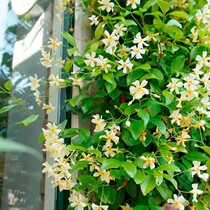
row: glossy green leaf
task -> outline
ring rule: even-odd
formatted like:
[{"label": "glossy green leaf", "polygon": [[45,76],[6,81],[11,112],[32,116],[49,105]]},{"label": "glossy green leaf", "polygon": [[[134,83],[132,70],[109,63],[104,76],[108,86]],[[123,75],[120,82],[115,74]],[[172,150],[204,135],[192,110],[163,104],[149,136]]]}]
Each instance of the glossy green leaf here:
[{"label": "glossy green leaf", "polygon": [[148,9],[152,6],[156,4],[157,0],[150,0],[146,1],[146,2],[143,7],[143,9],[147,10]]},{"label": "glossy green leaf", "polygon": [[184,34],[178,27],[174,26],[165,26],[164,29],[164,31],[170,35],[170,36],[176,40],[179,40],[183,38]]},{"label": "glossy green leaf", "polygon": [[77,161],[79,162],[75,162],[74,166],[72,163],[70,171],[71,173],[85,168],[85,167],[89,165],[89,161]]},{"label": "glossy green leaf", "polygon": [[39,117],[39,115],[32,115],[28,117],[22,121],[18,122],[17,125],[22,125],[20,124],[27,126],[32,123],[36,121]]},{"label": "glossy green leaf", "polygon": [[121,164],[121,161],[120,161],[116,159],[105,159],[102,164],[101,169],[104,170],[112,168],[119,168]]},{"label": "glossy green leaf", "polygon": [[163,174],[164,179],[165,179],[169,181],[173,184],[176,189],[178,188],[178,185],[176,180],[169,175],[167,174]]},{"label": "glossy green leaf", "polygon": [[16,104],[13,104],[5,106],[0,109],[0,114],[4,113],[10,110],[16,106]]},{"label": "glossy green leaf", "polygon": [[13,85],[12,84],[11,80],[8,80],[4,85],[5,89],[9,91],[11,91]]},{"label": "glossy green leaf", "polygon": [[74,53],[78,51],[78,48],[74,47],[75,48],[69,48],[67,51],[69,56],[71,57]]},{"label": "glossy green leaf", "polygon": [[133,178],[135,176],[137,169],[136,170],[136,165],[134,163],[126,162],[122,162],[121,165],[131,178]]},{"label": "glossy green leaf", "polygon": [[65,31],[64,31],[61,33],[62,35],[67,41],[71,46],[76,47],[76,42],[74,37],[69,33]]},{"label": "glossy green leaf", "polygon": [[141,170],[137,170],[135,175],[134,176],[134,180],[136,184],[138,184],[142,183],[145,179],[145,175]]},{"label": "glossy green leaf", "polygon": [[144,126],[146,127],[150,119],[149,113],[143,109],[139,109],[137,113],[137,114],[144,122]]},{"label": "glossy green leaf", "polygon": [[172,193],[168,187],[168,186],[164,181],[160,186],[156,186],[157,191],[158,191],[163,199],[166,200],[172,197]]},{"label": "glossy green leaf", "polygon": [[138,205],[134,207],[133,210],[149,210],[149,207],[145,205]]},{"label": "glossy green leaf", "polygon": [[199,161],[197,160],[202,161],[208,161],[209,159],[209,157],[203,153],[194,151],[189,152],[188,154],[184,155],[184,159],[185,158],[192,161]]},{"label": "glossy green leaf", "polygon": [[96,180],[93,176],[89,175],[79,175],[77,178],[77,180],[79,180],[82,186],[83,187],[87,187],[88,185],[92,187],[93,185],[97,185],[97,181]]},{"label": "glossy green leaf", "polygon": [[139,139],[139,137],[140,137],[142,133],[145,129],[144,123],[141,121],[131,121],[131,123],[130,127],[127,128],[131,133],[133,137],[135,140]]},{"label": "glossy green leaf", "polygon": [[74,107],[78,105],[81,101],[83,99],[87,96],[86,95],[81,93],[82,94],[77,95],[71,99],[69,101],[72,107]]},{"label": "glossy green leaf", "polygon": [[189,21],[190,20],[188,14],[183,11],[174,11],[168,14],[174,16],[179,17],[185,19]]},{"label": "glossy green leaf", "polygon": [[73,65],[73,60],[68,60],[65,62],[64,69],[67,73],[68,72],[70,71]]},{"label": "glossy green leaf", "polygon": [[174,100],[174,95],[168,91],[166,90],[165,89],[162,93],[165,98],[166,102],[165,101],[166,105],[167,105],[171,104]]},{"label": "glossy green leaf", "polygon": [[201,146],[200,148],[205,151],[209,156],[210,154],[210,147],[208,146]]},{"label": "glossy green leaf", "polygon": [[155,176],[149,175],[147,175],[144,181],[140,184],[141,190],[144,196],[146,195],[153,190],[156,186],[156,181],[154,177]]},{"label": "glossy green leaf", "polygon": [[81,146],[72,145],[68,145],[67,148],[69,151],[73,151],[78,150],[83,151],[83,152],[87,150],[87,149]]},{"label": "glossy green leaf", "polygon": [[157,126],[160,131],[164,134],[166,131],[166,125],[165,124],[161,119],[157,118],[150,118],[150,122]]},{"label": "glossy green leaf", "polygon": [[161,0],[157,0],[157,3],[160,8],[164,14],[169,10],[169,3],[165,1]]},{"label": "glossy green leaf", "polygon": [[104,32],[104,27],[103,29],[104,22],[100,22],[102,23],[99,23],[95,30],[95,39],[98,40],[100,39]]},{"label": "glossy green leaf", "polygon": [[181,171],[180,168],[172,164],[163,164],[161,165],[155,169],[162,171],[169,171],[180,172]]},{"label": "glossy green leaf", "polygon": [[173,69],[178,71],[182,71],[183,68],[185,63],[185,59],[184,55],[179,55],[181,56],[177,56],[172,62],[171,65],[171,69]]}]

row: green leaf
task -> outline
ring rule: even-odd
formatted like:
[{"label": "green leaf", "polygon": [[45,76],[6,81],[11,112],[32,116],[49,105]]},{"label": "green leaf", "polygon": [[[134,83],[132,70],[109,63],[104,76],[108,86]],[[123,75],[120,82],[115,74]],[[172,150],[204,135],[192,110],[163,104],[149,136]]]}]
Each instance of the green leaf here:
[{"label": "green leaf", "polygon": [[12,83],[11,80],[8,80],[4,85],[5,89],[9,91],[11,91],[12,87]]},{"label": "green leaf", "polygon": [[81,105],[81,106],[83,113],[84,113],[88,112],[91,107],[92,106],[94,101],[93,97],[89,97],[85,99],[84,99]]},{"label": "green leaf", "polygon": [[163,177],[172,183],[176,189],[178,189],[178,185],[176,180],[169,175],[167,174],[163,174]]},{"label": "green leaf", "polygon": [[77,177],[77,181],[78,179],[80,181],[83,188],[88,186],[89,184],[92,188],[93,185],[97,185],[97,181],[96,180],[93,176],[89,175],[80,175]]},{"label": "green leaf", "polygon": [[121,165],[131,178],[133,178],[135,176],[137,169],[136,170],[136,165],[134,163],[126,162],[122,162]]},{"label": "green leaf", "polygon": [[105,159],[102,164],[101,169],[104,170],[112,168],[119,168],[120,167],[121,161],[120,161],[116,159]]},{"label": "green leaf", "polygon": [[201,161],[208,161],[209,159],[209,157],[203,153],[194,151],[195,152],[191,151],[193,152],[190,152],[187,154],[183,156],[185,158],[192,161],[198,160]]},{"label": "green leaf", "polygon": [[184,55],[179,55],[181,56],[177,56],[172,62],[171,65],[171,69],[174,70],[181,71],[183,68],[185,63],[185,59]]},{"label": "green leaf", "polygon": [[143,172],[141,170],[137,170],[136,174],[134,176],[134,180],[137,185],[141,183],[145,180],[145,176]]},{"label": "green leaf", "polygon": [[133,137],[130,131],[126,129],[123,129],[122,132],[121,137],[124,142],[127,146],[134,146],[140,143],[140,141],[136,141]]},{"label": "green leaf", "polygon": [[64,130],[67,124],[67,120],[65,120],[59,124],[58,127],[59,129]]},{"label": "green leaf", "polygon": [[168,105],[172,103],[174,99],[174,95],[168,91],[166,90],[165,89],[162,93],[165,98],[166,102],[165,101],[166,105]]},{"label": "green leaf", "polygon": [[10,110],[16,106],[16,104],[12,104],[1,108],[0,110],[0,114],[4,113]]},{"label": "green leaf", "polygon": [[161,0],[157,0],[157,3],[160,8],[164,14],[169,10],[169,3],[165,1]]},{"label": "green leaf", "polygon": [[139,109],[137,113],[137,114],[144,122],[144,126],[146,127],[150,119],[149,113],[143,109]]},{"label": "green leaf", "polygon": [[146,195],[153,190],[156,186],[156,181],[154,177],[155,176],[149,175],[147,175],[144,181],[140,184],[141,190],[144,196]]},{"label": "green leaf", "polygon": [[82,99],[83,99],[87,96],[86,95],[82,93],[78,95],[77,95],[71,99],[69,101],[72,107],[74,107],[78,105]]},{"label": "green leaf", "polygon": [[61,136],[64,138],[70,138],[75,136],[79,134],[78,128],[68,128],[70,129],[66,129],[62,131]]},{"label": "green leaf", "polygon": [[166,126],[162,120],[158,118],[150,118],[150,122],[156,125],[160,131],[161,132],[164,134],[166,131]]},{"label": "green leaf", "polygon": [[71,169],[69,170],[71,173],[85,168],[85,167],[89,165],[89,162],[87,161],[81,161],[77,162],[73,165],[71,165]]},{"label": "green leaf", "polygon": [[171,15],[185,19],[188,21],[190,21],[190,19],[188,15],[188,14],[183,11],[174,11],[168,14]]},{"label": "green leaf", "polygon": [[104,27],[103,29],[104,22],[100,22],[102,23],[99,23],[95,30],[95,39],[98,40],[100,39],[104,32]]},{"label": "green leaf", "polygon": [[171,20],[169,20],[166,25],[167,26],[176,26],[180,28],[182,28],[182,26],[177,20],[173,19]]},{"label": "green leaf", "polygon": [[210,154],[210,147],[208,146],[201,146],[200,148],[204,150],[209,156]]},{"label": "green leaf", "polygon": [[150,0],[146,1],[146,2],[143,7],[143,9],[147,10],[148,9],[152,6],[156,4],[157,0]]},{"label": "green leaf", "polygon": [[172,193],[169,189],[168,185],[164,182],[159,186],[156,186],[156,188],[160,194],[163,199],[166,200],[167,200],[172,197]]},{"label": "green leaf", "polygon": [[164,29],[164,31],[170,35],[170,36],[176,40],[179,40],[183,38],[184,34],[178,27],[174,26],[165,26]]},{"label": "green leaf", "polygon": [[156,169],[161,171],[165,171],[180,172],[181,171],[180,168],[172,164],[163,164],[156,168]]},{"label": "green leaf", "polygon": [[67,50],[69,56],[71,57],[74,53],[78,51],[78,48],[74,47],[75,48],[71,48]]},{"label": "green leaf", "polygon": [[83,152],[87,150],[87,149],[81,146],[72,145],[68,145],[67,148],[69,151],[73,151],[78,150],[83,151]]},{"label": "green leaf", "polygon": [[117,85],[115,81],[114,82],[114,83],[105,82],[105,86],[107,91],[109,94],[115,89]]},{"label": "green leaf", "polygon": [[62,35],[67,41],[71,46],[76,47],[76,42],[74,37],[69,33],[65,31],[64,31],[61,33]]},{"label": "green leaf", "polygon": [[73,60],[69,60],[65,62],[64,70],[67,72],[69,72],[71,69],[73,65]]},{"label": "green leaf", "polygon": [[125,20],[124,22],[125,26],[128,26],[126,27],[131,26],[137,26],[137,23],[133,20]]},{"label": "green leaf", "polygon": [[105,73],[107,74],[103,74],[103,79],[112,84],[115,83],[114,74],[112,73]]},{"label": "green leaf", "polygon": [[27,126],[35,121],[39,118],[39,115],[32,115],[28,117],[22,121],[18,122],[17,125],[21,125],[22,124],[26,126]]},{"label": "green leaf", "polygon": [[13,141],[14,140],[5,139],[1,137],[0,138],[0,152],[10,152],[8,153],[14,152],[27,153],[34,156],[41,161],[42,161],[42,154],[38,151],[30,147],[20,143]]},{"label": "green leaf", "polygon": [[145,129],[144,123],[141,121],[131,121],[131,123],[130,127],[127,128],[131,133],[133,137],[135,140],[139,139],[139,138]]},{"label": "green leaf", "polygon": [[43,141],[45,140],[44,133],[43,132],[39,134],[38,139],[39,143],[45,142]]},{"label": "green leaf", "polygon": [[138,205],[134,207],[133,210],[149,210],[149,207],[145,205]]}]

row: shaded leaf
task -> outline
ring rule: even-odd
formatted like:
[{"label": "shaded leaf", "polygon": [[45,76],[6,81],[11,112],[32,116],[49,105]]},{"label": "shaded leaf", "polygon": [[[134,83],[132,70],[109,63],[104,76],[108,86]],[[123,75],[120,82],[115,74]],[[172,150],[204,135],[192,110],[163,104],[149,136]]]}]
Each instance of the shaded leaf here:
[{"label": "shaded leaf", "polygon": [[22,124],[26,126],[27,126],[35,121],[39,118],[39,115],[32,115],[28,117],[22,121],[18,122],[17,125],[21,125]]}]

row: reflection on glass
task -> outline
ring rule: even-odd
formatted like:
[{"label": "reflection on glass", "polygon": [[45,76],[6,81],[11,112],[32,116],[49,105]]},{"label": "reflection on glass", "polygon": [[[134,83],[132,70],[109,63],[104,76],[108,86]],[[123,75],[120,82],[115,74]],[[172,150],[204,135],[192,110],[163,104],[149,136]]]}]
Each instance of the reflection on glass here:
[{"label": "reflection on glass", "polygon": [[[18,107],[0,116],[0,135],[27,145],[41,151],[43,146],[38,142],[38,136],[45,122],[40,120],[32,124],[27,127],[17,126],[18,122],[24,119],[33,113],[39,114],[44,117],[45,113],[38,107],[30,90],[28,77],[33,76],[35,72],[41,78],[45,78],[47,74],[46,70],[41,67],[39,60],[40,56],[40,49],[46,42],[45,37],[48,37],[50,33],[50,25],[51,19],[50,8],[47,8],[40,16],[32,17],[26,16],[17,17],[11,8],[11,4],[10,0],[5,0],[1,2],[0,13],[2,15],[0,19],[0,62],[1,66],[0,73],[0,84],[1,88],[8,79],[12,80],[13,86],[12,97],[5,94],[0,94],[0,108],[6,105],[11,98],[24,98],[24,105],[29,111],[23,107]],[[27,154],[13,153],[8,153],[4,154],[0,153],[0,210],[43,210],[43,190],[44,184],[41,169],[41,162],[35,158]],[[42,95],[46,95],[47,87],[43,85],[42,90]]]}]

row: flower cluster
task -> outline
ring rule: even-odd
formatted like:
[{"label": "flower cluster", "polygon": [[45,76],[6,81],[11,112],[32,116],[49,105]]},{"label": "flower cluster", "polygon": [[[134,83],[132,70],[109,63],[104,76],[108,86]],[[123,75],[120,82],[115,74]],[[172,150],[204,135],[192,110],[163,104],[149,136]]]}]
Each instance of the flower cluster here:
[{"label": "flower cluster", "polygon": [[[60,41],[49,38],[47,50],[42,50],[41,64],[48,68],[55,64],[59,69],[63,69],[64,79],[60,78],[60,72],[50,75],[48,79],[49,84],[58,88],[65,86],[75,86],[77,93],[74,97],[66,99],[66,110],[79,115],[85,120],[91,121],[91,129],[83,128],[61,128],[52,123],[47,123],[47,129],[43,129],[45,140],[45,149],[55,161],[52,165],[45,161],[43,171],[47,173],[54,178],[53,185],[58,186],[60,190],[70,190],[69,209],[91,209],[95,210],[120,209],[126,210],[139,209],[158,209],[162,206],[170,206],[175,210],[207,208],[209,204],[207,190],[209,175],[209,157],[210,99],[210,66],[209,39],[210,2],[200,3],[195,2],[158,0],[153,1],[135,0],[119,1],[111,0],[89,1],[83,0],[84,11],[88,13],[88,21],[95,33],[93,38],[82,53],[77,49],[75,38],[67,33],[63,33],[64,38],[69,42],[70,48],[67,53],[74,58],[64,60],[56,57],[56,51],[61,45]],[[42,81],[36,76],[30,77],[31,87],[38,103],[42,103],[38,89]],[[48,114],[55,109],[50,102],[42,106]],[[63,12],[70,5],[70,1],[61,1],[59,7]],[[64,142],[64,138],[71,138],[71,142],[68,146]],[[70,71],[73,64],[77,66],[77,70]]]}]

